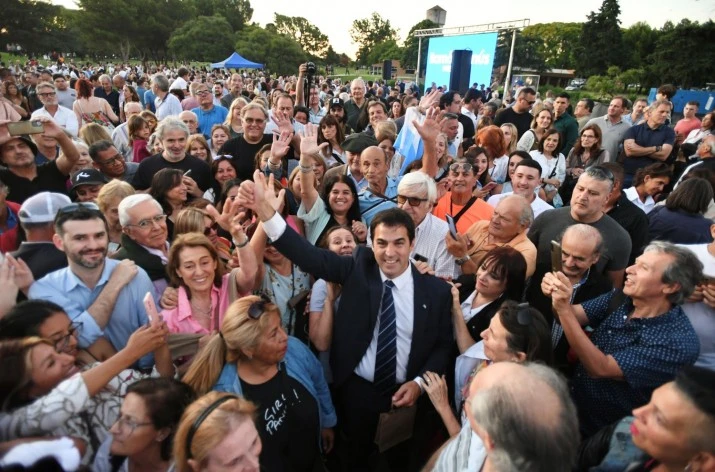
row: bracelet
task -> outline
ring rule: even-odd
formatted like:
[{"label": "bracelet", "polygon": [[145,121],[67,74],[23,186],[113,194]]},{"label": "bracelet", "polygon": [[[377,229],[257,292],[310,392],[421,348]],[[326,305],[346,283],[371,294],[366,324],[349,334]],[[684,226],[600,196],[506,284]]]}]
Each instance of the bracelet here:
[{"label": "bracelet", "polygon": [[301,165],[299,166],[301,173],[308,173],[313,172],[313,170],[312,166],[305,166]]},{"label": "bracelet", "polygon": [[242,243],[237,242],[235,238],[232,238],[233,243],[236,249],[239,249],[245,247],[250,241],[250,240],[247,235],[245,238],[245,241]]},{"label": "bracelet", "polygon": [[269,167],[274,168],[280,168],[282,164],[280,162],[276,164],[270,161],[270,159],[269,158],[268,163]]}]

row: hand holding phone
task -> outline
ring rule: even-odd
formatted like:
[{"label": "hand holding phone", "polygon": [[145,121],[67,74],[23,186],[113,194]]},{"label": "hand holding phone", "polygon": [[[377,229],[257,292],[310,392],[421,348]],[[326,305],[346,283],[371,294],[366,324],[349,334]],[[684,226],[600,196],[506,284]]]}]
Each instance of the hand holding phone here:
[{"label": "hand holding phone", "polygon": [[551,256],[552,272],[562,272],[562,248],[559,242],[551,240]]},{"label": "hand holding phone", "polygon": [[456,224],[454,219],[451,215],[447,214],[446,213],[445,218],[449,227],[450,233],[453,239],[457,240],[457,234]]},{"label": "hand holding phone", "polygon": [[8,131],[11,136],[16,136],[32,134],[39,134],[44,133],[44,124],[39,120],[31,120],[33,121],[11,122],[7,123],[7,127]]},{"label": "hand holding phone", "polygon": [[153,326],[163,320],[157,309],[151,292],[147,292],[143,299],[143,301],[146,311],[150,326]]}]

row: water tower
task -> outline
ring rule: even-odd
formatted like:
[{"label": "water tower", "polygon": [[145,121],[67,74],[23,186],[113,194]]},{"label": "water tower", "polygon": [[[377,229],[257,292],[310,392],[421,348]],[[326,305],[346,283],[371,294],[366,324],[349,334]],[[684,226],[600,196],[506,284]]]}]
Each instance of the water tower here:
[{"label": "water tower", "polygon": [[426,11],[426,19],[430,20],[435,23],[440,27],[444,26],[446,22],[446,10],[437,5],[434,6]]}]

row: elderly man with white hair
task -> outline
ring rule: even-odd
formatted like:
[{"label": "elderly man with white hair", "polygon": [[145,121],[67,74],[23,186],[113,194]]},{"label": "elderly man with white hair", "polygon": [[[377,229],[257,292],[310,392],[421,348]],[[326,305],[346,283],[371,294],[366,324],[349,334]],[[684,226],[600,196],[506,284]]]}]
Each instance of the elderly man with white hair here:
[{"label": "elderly man with white hair", "polygon": [[365,97],[366,93],[366,85],[364,81],[360,76],[351,82],[350,91],[351,99],[346,101],[344,105],[345,112],[347,116],[347,122],[351,129],[355,130],[357,133],[364,130],[358,126],[358,120],[361,113],[367,102]]},{"label": "elderly man with white hair", "polygon": [[411,255],[414,260],[425,262],[434,270],[436,276],[446,278],[458,275],[457,267],[454,259],[447,250],[445,238],[449,230],[447,223],[430,213],[437,199],[437,192],[434,180],[422,172],[412,172],[404,176],[398,186],[397,202],[399,207],[407,212],[413,219],[415,226],[415,243]]},{"label": "elderly man with white hair", "polygon": [[169,92],[169,80],[164,74],[156,74],[152,77],[151,88],[156,97],[154,101],[155,109],[156,110],[155,114],[158,120],[162,120],[167,117],[179,115],[183,110],[179,99],[174,95]]}]

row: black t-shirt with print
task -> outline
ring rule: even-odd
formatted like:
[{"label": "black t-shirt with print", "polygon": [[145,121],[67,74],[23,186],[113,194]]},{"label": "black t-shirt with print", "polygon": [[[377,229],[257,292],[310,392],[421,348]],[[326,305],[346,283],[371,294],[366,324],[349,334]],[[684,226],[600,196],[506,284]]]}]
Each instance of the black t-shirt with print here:
[{"label": "black t-shirt with print", "polygon": [[319,448],[318,441],[320,424],[318,405],[316,400],[300,382],[288,376],[283,365],[280,371],[270,380],[260,385],[252,385],[241,380],[244,397],[258,405],[256,424],[263,446],[260,456],[261,469],[270,472],[310,472],[319,458]]}]

